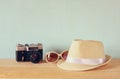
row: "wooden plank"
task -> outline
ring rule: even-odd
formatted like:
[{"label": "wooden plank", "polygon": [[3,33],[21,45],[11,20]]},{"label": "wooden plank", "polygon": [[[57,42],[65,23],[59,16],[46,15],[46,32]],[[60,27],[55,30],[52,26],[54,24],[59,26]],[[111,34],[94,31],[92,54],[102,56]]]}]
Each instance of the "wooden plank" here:
[{"label": "wooden plank", "polygon": [[112,59],[112,61],[108,64],[104,66],[94,69],[87,71],[81,71],[83,72],[77,71],[78,72],[74,71],[69,71],[63,70],[57,67],[56,64],[50,64],[45,62],[37,63],[39,64],[34,64],[30,62],[21,62],[19,63],[17,62],[13,59],[0,59],[0,79],[8,79],[6,78],[13,79],[27,79],[25,78],[33,79],[37,79],[35,78],[42,79],[120,79],[120,59]]}]

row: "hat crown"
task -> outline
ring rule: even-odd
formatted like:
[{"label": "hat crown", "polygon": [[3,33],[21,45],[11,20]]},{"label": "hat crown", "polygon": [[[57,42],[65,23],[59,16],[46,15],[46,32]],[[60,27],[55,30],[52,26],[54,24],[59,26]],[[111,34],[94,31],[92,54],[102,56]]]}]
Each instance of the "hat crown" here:
[{"label": "hat crown", "polygon": [[67,59],[68,58],[70,57],[75,58],[82,58],[91,59],[104,58],[105,56],[104,52],[104,48],[103,43],[99,41],[89,40],[80,40],[76,39],[78,40],[74,40],[71,45],[69,51]]}]

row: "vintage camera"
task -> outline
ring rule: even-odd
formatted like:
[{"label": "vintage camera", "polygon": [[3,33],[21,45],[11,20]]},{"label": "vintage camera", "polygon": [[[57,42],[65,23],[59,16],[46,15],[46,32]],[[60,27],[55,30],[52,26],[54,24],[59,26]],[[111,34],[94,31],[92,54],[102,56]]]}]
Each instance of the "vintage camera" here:
[{"label": "vintage camera", "polygon": [[40,43],[36,44],[32,44],[28,45],[29,44],[21,45],[23,44],[18,44],[16,48],[16,61],[21,62],[27,61],[31,61],[33,63],[39,63],[43,58],[43,53],[42,44]]}]

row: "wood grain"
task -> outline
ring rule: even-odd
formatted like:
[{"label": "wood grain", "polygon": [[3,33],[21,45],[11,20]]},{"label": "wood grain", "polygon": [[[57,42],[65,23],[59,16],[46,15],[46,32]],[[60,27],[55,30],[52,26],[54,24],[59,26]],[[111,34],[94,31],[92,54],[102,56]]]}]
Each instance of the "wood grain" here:
[{"label": "wood grain", "polygon": [[8,79],[6,78],[11,79],[120,79],[120,59],[112,59],[112,61],[108,64],[104,66],[94,69],[87,71],[78,72],[74,71],[69,71],[63,70],[57,67],[56,64],[50,64],[45,62],[37,63],[39,64],[34,64],[30,62],[19,62],[19,63],[17,62],[13,59],[0,59],[0,79]]}]

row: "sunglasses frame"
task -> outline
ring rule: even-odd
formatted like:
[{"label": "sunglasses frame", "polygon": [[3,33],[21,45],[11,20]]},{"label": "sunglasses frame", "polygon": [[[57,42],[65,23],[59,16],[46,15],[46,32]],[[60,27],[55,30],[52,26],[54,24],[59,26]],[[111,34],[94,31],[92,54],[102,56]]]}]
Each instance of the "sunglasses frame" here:
[{"label": "sunglasses frame", "polygon": [[[64,52],[68,52],[68,50],[65,50],[60,53],[53,51],[47,52],[45,56],[45,61],[48,63],[57,63],[60,58],[64,61],[65,60],[62,56],[62,55]],[[58,57],[56,60],[57,61],[49,62],[47,59],[47,55],[51,54],[49,53],[54,53],[59,56]]]}]

